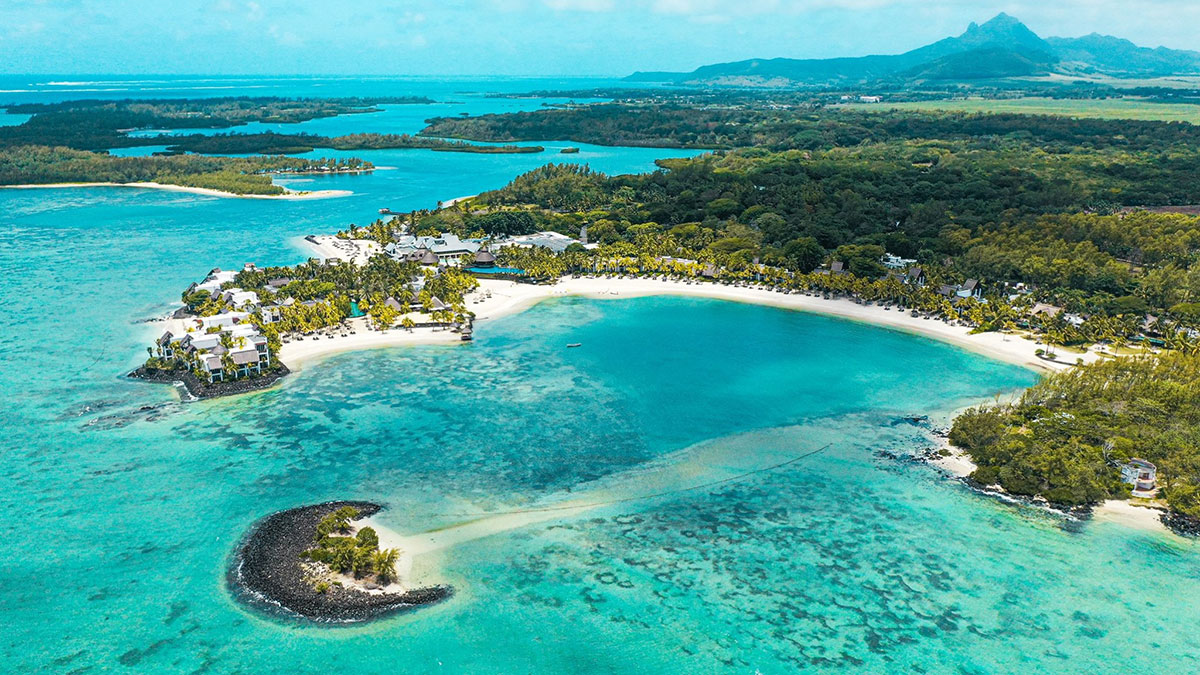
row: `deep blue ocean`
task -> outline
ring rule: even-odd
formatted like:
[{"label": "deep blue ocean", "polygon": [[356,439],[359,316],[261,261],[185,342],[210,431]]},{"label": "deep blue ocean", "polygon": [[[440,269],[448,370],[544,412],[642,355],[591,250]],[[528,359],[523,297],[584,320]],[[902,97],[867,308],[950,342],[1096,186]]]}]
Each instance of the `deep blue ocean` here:
[{"label": "deep blue ocean", "polygon": [[[1035,374],[923,338],[815,315],[698,299],[549,300],[519,315],[477,325],[475,343],[346,353],[309,367],[274,389],[246,396],[183,404],[171,388],[121,378],[145,356],[150,320],[175,308],[180,290],[212,268],[303,261],[296,238],[371,221],[379,208],[412,209],[490,189],[548,161],[581,162],[611,174],[654,170],[653,160],[690,152],[584,146],[578,155],[471,155],[410,150],[353,153],[386,168],[373,174],[287,181],[292,188],[352,190],[346,198],[296,202],[222,198],[123,188],[0,190],[0,509],[4,535],[0,549],[0,664],[5,672],[690,673],[894,672],[949,673],[1200,671],[1200,560],[1194,543],[1105,523],[1078,523],[979,496],[927,467],[879,457],[879,451],[906,452],[929,445],[925,430],[896,420],[901,416],[948,412],[1033,383]],[[225,584],[232,551],[249,526],[272,511],[332,499],[369,499],[388,506],[381,518],[397,531],[415,533],[453,524],[464,517],[593,492],[598,484],[622,500],[589,512],[462,542],[425,561],[457,594],[438,606],[346,629],[307,625],[260,614],[238,602]],[[538,109],[548,99],[501,99],[486,93],[614,85],[604,81],[61,77],[0,77],[0,103],[96,97],[425,95],[439,102],[292,125],[319,133],[415,132],[434,115]],[[829,446],[803,461],[707,489],[680,489]],[[580,144],[547,140],[548,149]]]}]

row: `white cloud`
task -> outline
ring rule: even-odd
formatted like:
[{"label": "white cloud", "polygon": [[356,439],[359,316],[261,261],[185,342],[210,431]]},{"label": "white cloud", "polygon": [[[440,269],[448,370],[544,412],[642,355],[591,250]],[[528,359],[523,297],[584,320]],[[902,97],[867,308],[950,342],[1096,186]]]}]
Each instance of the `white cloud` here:
[{"label": "white cloud", "polygon": [[612,0],[544,0],[544,4],[550,9],[558,11],[606,12],[616,9],[615,4]]},{"label": "white cloud", "polygon": [[304,45],[304,40],[296,34],[292,32],[282,28],[277,24],[271,24],[268,29],[269,35],[281,46],[297,47]]}]

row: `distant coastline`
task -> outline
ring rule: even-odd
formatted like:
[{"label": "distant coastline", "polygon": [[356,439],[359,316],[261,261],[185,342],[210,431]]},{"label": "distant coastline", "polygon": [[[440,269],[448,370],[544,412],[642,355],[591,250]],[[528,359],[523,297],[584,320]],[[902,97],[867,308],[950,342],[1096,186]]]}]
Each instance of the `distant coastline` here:
[{"label": "distant coastline", "polygon": [[296,191],[285,188],[285,193],[273,195],[251,194],[240,194],[207,188],[174,185],[152,182],[119,183],[115,182],[81,182],[79,183],[58,183],[7,185],[0,186],[0,189],[57,189],[103,187],[122,187],[160,190],[226,198],[262,199],[291,201],[334,198],[352,195],[351,191],[341,190]]}]

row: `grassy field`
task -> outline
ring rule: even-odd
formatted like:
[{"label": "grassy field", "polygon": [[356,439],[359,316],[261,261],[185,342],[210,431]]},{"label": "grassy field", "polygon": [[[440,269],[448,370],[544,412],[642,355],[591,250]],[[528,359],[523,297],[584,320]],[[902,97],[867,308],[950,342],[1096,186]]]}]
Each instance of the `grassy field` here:
[{"label": "grassy field", "polygon": [[1134,98],[1098,100],[1069,100],[1030,97],[1009,100],[974,99],[870,104],[850,104],[846,107],[881,110],[897,109],[1058,115],[1085,118],[1123,119],[1161,121],[1179,121],[1200,124],[1200,105],[1156,103]]}]

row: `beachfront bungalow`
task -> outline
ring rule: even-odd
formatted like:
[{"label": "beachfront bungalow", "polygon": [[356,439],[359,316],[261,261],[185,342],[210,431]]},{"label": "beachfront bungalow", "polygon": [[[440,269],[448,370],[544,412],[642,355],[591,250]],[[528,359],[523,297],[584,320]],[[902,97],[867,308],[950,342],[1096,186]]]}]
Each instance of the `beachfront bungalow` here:
[{"label": "beachfront bungalow", "polygon": [[969,279],[958,288],[956,295],[961,298],[982,298],[983,294],[983,287],[981,282],[975,279]]},{"label": "beachfront bungalow", "polygon": [[844,261],[833,261],[828,264],[828,268],[824,268],[816,270],[815,273],[821,275],[841,275],[848,274]]},{"label": "beachfront bungalow", "polygon": [[418,262],[423,266],[431,266],[435,267],[439,265],[440,261],[439,255],[430,250],[425,250]]},{"label": "beachfront bungalow", "polygon": [[1154,464],[1146,460],[1138,458],[1134,458],[1120,468],[1122,481],[1133,486],[1133,495],[1138,496],[1152,497],[1157,489],[1156,482],[1157,469]]},{"label": "beachfront bungalow", "polygon": [[1063,312],[1063,308],[1045,303],[1036,303],[1030,311],[1030,317],[1037,319],[1041,319],[1046,320],[1053,319],[1058,316]]},{"label": "beachfront bungalow", "polygon": [[200,290],[208,291],[210,295],[216,296],[220,294],[222,286],[227,283],[232,283],[238,272],[230,271],[224,271],[219,268],[214,268],[200,283],[193,283],[187,288],[186,293],[190,294]]},{"label": "beachfront bungalow", "polygon": [[168,330],[156,341],[156,351],[159,358],[167,359],[171,359],[175,357],[175,350],[174,346],[176,342],[175,336]]},{"label": "beachfront bungalow", "polygon": [[202,331],[207,331],[213,328],[226,329],[248,321],[249,314],[245,312],[222,312],[222,313],[206,317],[200,317],[192,320],[196,323],[196,328]]},{"label": "beachfront bungalow", "polygon": [[[288,303],[274,303],[272,304],[259,307],[259,312],[262,322],[269,324],[279,322],[282,318],[283,309]],[[288,300],[292,300],[290,297]]]},{"label": "beachfront bungalow", "polygon": [[405,313],[408,309],[393,297],[390,296],[384,300],[384,305],[401,314]]},{"label": "beachfront bungalow", "polygon": [[927,281],[927,277],[922,267],[916,266],[914,267],[909,267],[905,273],[904,282],[913,286],[923,287]]},{"label": "beachfront bungalow", "polygon": [[249,307],[257,305],[259,301],[257,293],[252,291],[248,291],[238,288],[229,288],[221,293],[221,299],[231,306],[237,308]]},{"label": "beachfront bungalow", "polygon": [[294,279],[287,277],[275,277],[277,278],[272,278],[267,281],[266,285],[268,289],[275,293],[279,292],[284,287],[291,283]]}]

